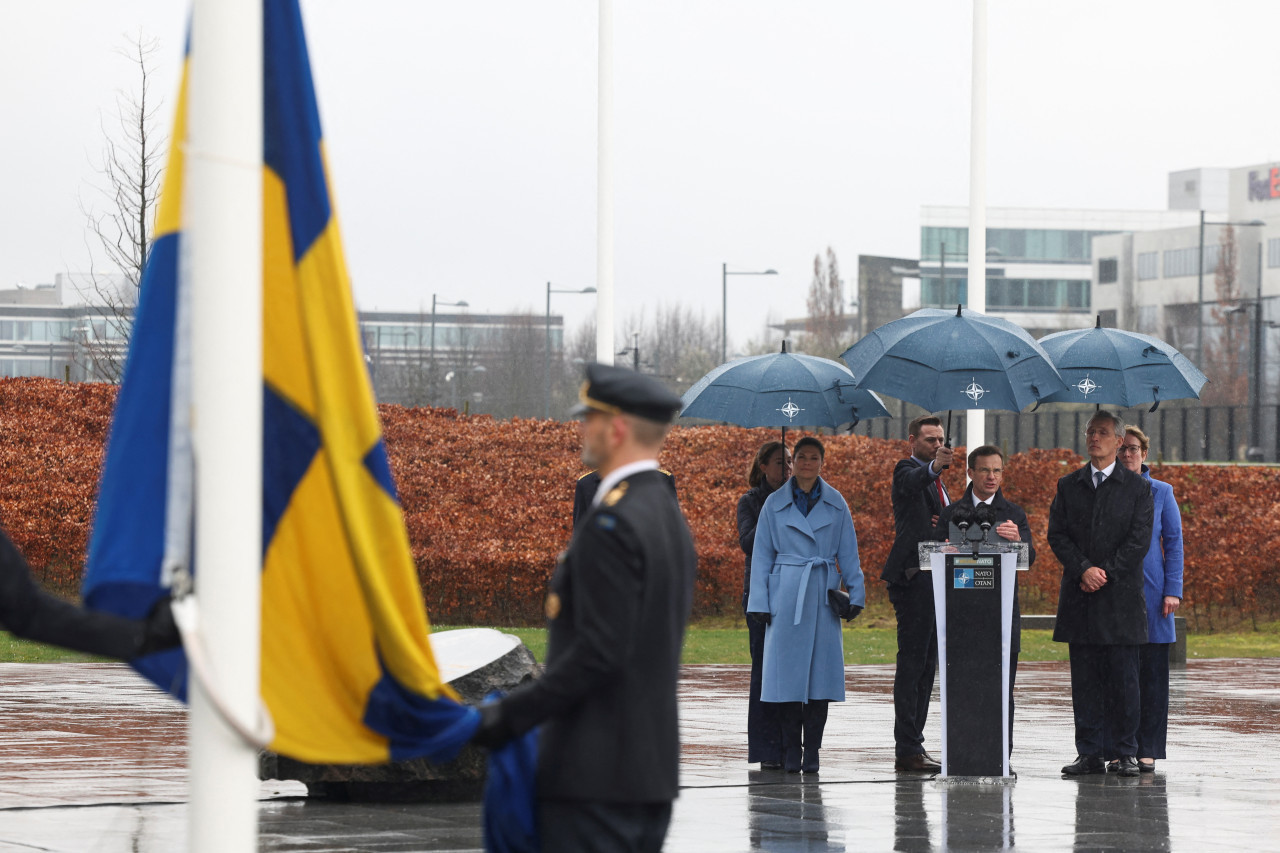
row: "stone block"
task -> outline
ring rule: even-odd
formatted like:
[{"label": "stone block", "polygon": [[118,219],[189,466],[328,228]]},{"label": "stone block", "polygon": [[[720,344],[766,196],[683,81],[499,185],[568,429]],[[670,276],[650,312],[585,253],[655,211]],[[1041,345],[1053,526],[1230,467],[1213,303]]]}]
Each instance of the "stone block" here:
[{"label": "stone block", "polygon": [[[446,802],[478,799],[482,793],[486,771],[488,751],[467,744],[455,760],[444,764],[434,764],[425,758],[371,765],[324,765],[310,764],[266,751],[259,753],[259,779],[298,780],[307,785],[308,796],[347,801],[380,802]],[[517,638],[488,629],[466,629],[466,633],[481,632],[506,638],[502,643],[508,649],[495,659],[451,679],[449,683],[466,703],[477,704],[493,691],[505,692],[539,675],[542,669],[530,651]],[[465,631],[451,631],[431,635],[443,676],[450,675],[438,641]],[[493,638],[470,633],[470,640],[478,639],[492,647]]]}]

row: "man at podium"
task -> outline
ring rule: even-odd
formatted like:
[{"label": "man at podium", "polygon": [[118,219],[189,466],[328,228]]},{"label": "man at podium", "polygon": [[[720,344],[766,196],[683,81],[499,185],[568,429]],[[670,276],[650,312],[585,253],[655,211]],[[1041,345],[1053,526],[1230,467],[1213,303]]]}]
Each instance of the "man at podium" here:
[{"label": "man at podium", "polygon": [[[995,445],[982,445],[968,455],[967,472],[970,482],[963,497],[941,511],[935,529],[934,538],[942,542],[949,538],[949,524],[958,507],[988,505],[994,514],[991,531],[1000,538],[1010,542],[1025,542],[1028,546],[1027,562],[1030,567],[1036,556],[1026,514],[1021,507],[1007,500],[1001,491],[1005,460],[1003,452]],[[1009,670],[1009,745],[1012,751],[1012,732],[1014,703],[1013,689],[1020,646],[1020,613],[1016,591],[1014,593]]]}]

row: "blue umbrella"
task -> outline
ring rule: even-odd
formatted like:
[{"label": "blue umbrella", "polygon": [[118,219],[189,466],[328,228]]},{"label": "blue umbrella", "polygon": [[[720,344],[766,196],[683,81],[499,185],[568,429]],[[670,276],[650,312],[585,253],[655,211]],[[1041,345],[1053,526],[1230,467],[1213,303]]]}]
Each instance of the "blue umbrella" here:
[{"label": "blue umbrella", "polygon": [[1100,316],[1094,328],[1059,332],[1043,337],[1039,343],[1049,355],[1067,385],[1066,389],[1050,396],[1046,401],[1105,404],[1127,407],[1153,403],[1151,411],[1155,410],[1162,400],[1196,398],[1207,381],[1206,376],[1175,348],[1160,339],[1137,333],[1101,327]]},{"label": "blue umbrella", "polygon": [[857,385],[912,403],[930,411],[961,409],[998,409],[1019,411],[1065,389],[1065,384],[1045,352],[1027,332],[1011,322],[958,307],[955,312],[942,309],[923,309],[877,328],[841,355],[859,380]]},{"label": "blue umbrella", "polygon": [[703,377],[684,394],[680,416],[725,422],[748,427],[780,427],[784,429],[791,427],[836,427],[865,419],[890,416],[881,401],[873,392],[856,389],[854,376],[846,367],[832,360],[785,351],[785,341],[783,352],[737,359],[714,369]]}]

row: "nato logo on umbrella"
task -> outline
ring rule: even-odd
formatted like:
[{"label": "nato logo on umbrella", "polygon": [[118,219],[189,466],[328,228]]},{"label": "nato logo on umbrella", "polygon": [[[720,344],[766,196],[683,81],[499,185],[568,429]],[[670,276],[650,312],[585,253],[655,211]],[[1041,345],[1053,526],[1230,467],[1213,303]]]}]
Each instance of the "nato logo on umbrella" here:
[{"label": "nato logo on umbrella", "polygon": [[971,377],[971,381],[964,391],[965,396],[976,403],[985,395],[986,389],[976,381],[976,377]]},{"label": "nato logo on umbrella", "polygon": [[1094,383],[1088,373],[1086,376],[1073,386],[1084,396],[1087,397],[1092,393],[1101,387]]},{"label": "nato logo on umbrella", "polygon": [[795,416],[806,409],[799,407],[791,400],[789,395],[786,404],[776,410],[782,413],[790,420],[794,420]]}]

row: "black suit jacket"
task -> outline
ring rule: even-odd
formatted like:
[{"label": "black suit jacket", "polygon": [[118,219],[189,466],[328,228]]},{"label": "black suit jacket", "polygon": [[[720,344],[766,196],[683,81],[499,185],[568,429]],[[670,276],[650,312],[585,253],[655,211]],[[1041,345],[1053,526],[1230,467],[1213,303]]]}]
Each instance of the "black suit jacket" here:
[{"label": "black suit jacket", "polygon": [[894,469],[891,493],[895,527],[895,539],[880,577],[890,584],[906,584],[919,570],[918,544],[933,539],[934,517],[940,515],[943,507],[934,484],[937,479],[930,474],[930,465],[921,463],[912,456],[898,462]]},{"label": "black suit jacket", "polygon": [[679,751],[676,688],[683,635],[690,614],[697,558],[692,539],[666,474],[652,469],[631,475],[583,517],[552,575],[548,600],[549,625],[546,670],[540,678],[515,690],[503,701],[502,714],[517,735],[542,722],[538,753],[538,796],[543,799],[617,802],[668,802],[677,795]]},{"label": "black suit jacket", "polygon": [[[1058,642],[1126,645],[1147,643],[1147,623],[1143,585],[1143,561],[1151,542],[1154,507],[1150,486],[1142,477],[1116,464],[1111,475],[1095,490],[1089,463],[1059,480],[1049,516],[1048,541],[1063,568],[1054,638]],[[1106,571],[1107,583],[1095,593],[1085,593],[1078,587],[1084,571],[1094,565]]]}]

